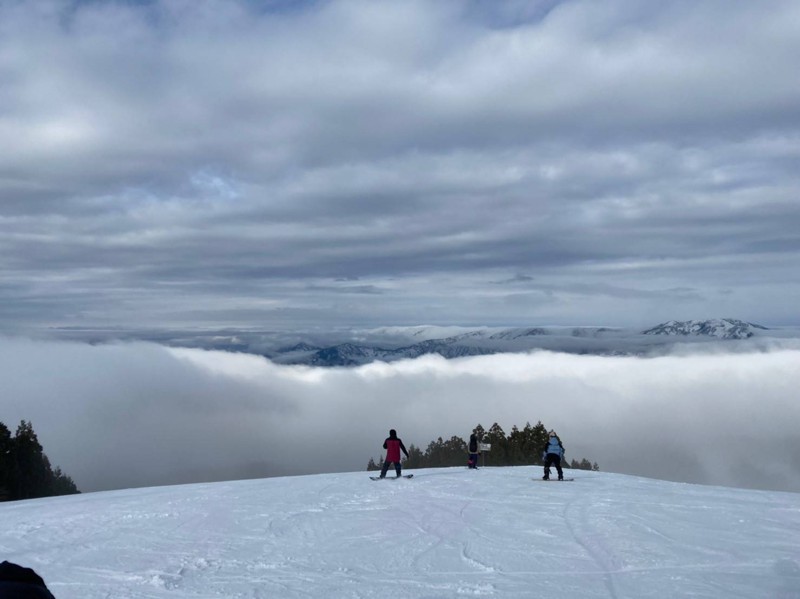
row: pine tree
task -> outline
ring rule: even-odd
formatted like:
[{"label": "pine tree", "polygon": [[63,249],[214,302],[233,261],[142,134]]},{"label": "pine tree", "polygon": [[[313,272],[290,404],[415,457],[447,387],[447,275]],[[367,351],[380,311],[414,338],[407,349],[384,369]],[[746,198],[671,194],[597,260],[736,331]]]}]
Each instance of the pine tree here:
[{"label": "pine tree", "polygon": [[16,499],[22,499],[46,496],[48,483],[52,475],[49,462],[46,457],[30,422],[22,421],[18,427],[13,441],[11,454],[12,458],[13,479],[11,486],[11,496]]},{"label": "pine tree", "polygon": [[443,437],[438,437],[437,440],[430,442],[425,452],[425,456],[428,467],[438,467],[442,466],[445,458],[445,451]]},{"label": "pine tree", "polygon": [[444,456],[444,462],[441,466],[459,466],[466,465],[468,450],[468,445],[461,437],[453,436],[450,440],[446,441],[443,446]]},{"label": "pine tree", "polygon": [[522,431],[520,431],[516,425],[513,425],[510,433],[508,436],[508,448],[507,463],[510,465],[517,465],[525,463],[525,445]]},{"label": "pine tree", "polygon": [[11,454],[12,441],[10,430],[0,421],[0,501],[10,498],[11,491],[10,489],[12,469]]},{"label": "pine tree", "polygon": [[0,497],[13,500],[68,494],[79,493],[74,481],[63,473],[60,468],[52,469],[50,461],[45,454],[31,423],[22,419],[13,438],[5,425],[0,422]]},{"label": "pine tree", "polygon": [[79,493],[77,487],[72,479],[61,471],[60,467],[56,467],[53,473],[53,479],[51,485],[50,494],[55,496],[62,495],[75,494]]},{"label": "pine tree", "polygon": [[542,448],[544,448],[549,439],[547,430],[541,421],[538,421],[536,425],[532,429],[530,435],[531,450],[534,458],[534,463],[540,465],[544,463],[541,456]]},{"label": "pine tree", "polygon": [[[549,437],[546,427],[539,421],[533,426],[527,421],[523,429],[519,429],[516,425],[512,426],[511,432],[507,437],[499,423],[494,423],[488,432],[479,423],[472,431],[477,437],[480,443],[488,443],[492,446],[490,455],[484,454],[483,459],[484,464],[495,466],[542,464],[542,449],[546,446]],[[402,462],[405,468],[423,468],[461,466],[465,464],[468,452],[468,443],[460,437],[454,436],[446,441],[441,437],[431,441],[424,452],[418,447],[412,444],[408,450],[409,456]],[[566,468],[578,468],[599,470],[597,463],[592,464],[587,460],[568,462],[565,458],[561,464]],[[383,462],[383,456],[377,464],[370,458],[368,469],[379,470]]]},{"label": "pine tree", "polygon": [[491,464],[499,466],[507,464],[508,444],[505,433],[500,425],[496,421],[484,436],[485,442],[491,443]]},{"label": "pine tree", "polygon": [[427,466],[425,456],[419,447],[412,444],[408,447],[408,458],[404,459],[403,466],[405,468],[422,468]]}]

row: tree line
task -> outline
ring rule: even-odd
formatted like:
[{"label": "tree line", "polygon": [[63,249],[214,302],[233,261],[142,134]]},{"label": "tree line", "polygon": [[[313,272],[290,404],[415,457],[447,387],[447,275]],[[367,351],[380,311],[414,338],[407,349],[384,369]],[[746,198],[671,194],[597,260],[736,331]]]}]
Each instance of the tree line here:
[{"label": "tree line", "polygon": [[30,422],[22,420],[13,437],[5,424],[0,421],[0,501],[26,499],[80,493],[72,479],[61,471],[60,466],[53,469],[41,446]]},{"label": "tree line", "polygon": [[[490,452],[483,452],[479,465],[504,466],[531,465],[543,465],[542,450],[548,440],[548,430],[539,420],[533,427],[529,422],[520,430],[515,424],[508,435],[497,422],[487,432],[480,423],[472,431],[481,443],[491,445]],[[441,437],[429,443],[425,450],[412,444],[408,446],[409,458],[403,458],[403,468],[420,468],[466,466],[468,450],[468,442],[457,436],[453,436],[447,441]],[[562,465],[568,468],[599,471],[598,463],[583,459],[564,459]],[[371,457],[366,470],[380,470],[385,457],[381,456],[378,463]]]}]

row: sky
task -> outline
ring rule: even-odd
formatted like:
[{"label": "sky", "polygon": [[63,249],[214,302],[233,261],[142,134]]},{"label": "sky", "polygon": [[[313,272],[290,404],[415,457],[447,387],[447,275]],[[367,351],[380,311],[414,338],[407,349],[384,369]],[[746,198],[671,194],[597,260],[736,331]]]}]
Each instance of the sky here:
[{"label": "sky", "polygon": [[[446,359],[436,355],[389,363],[376,362],[355,368],[322,368],[278,365],[260,356],[135,342],[108,344],[0,338],[0,419],[13,433],[21,419],[30,421],[53,467],[60,466],[82,492],[160,485],[315,473],[364,472],[370,459],[382,460],[384,440],[393,427],[408,448],[413,444],[424,451],[430,442],[455,436],[466,440],[479,423],[487,430],[496,422],[507,432],[539,421],[559,434],[569,460],[596,462],[602,471],[684,482],[800,492],[800,405],[796,400],[800,381],[800,350],[795,346],[732,352],[724,345],[705,344],[654,357],[578,355],[546,351]],[[531,464],[540,457],[538,451],[528,456]]]},{"label": "sky", "polygon": [[370,481],[364,472],[151,488],[24,501],[0,504],[0,543],[6,560],[34,569],[57,599],[247,597],[378,599],[390,594],[406,599],[427,599],[559,597],[563,599],[634,599],[656,597],[796,599],[800,594],[800,495],[681,484],[606,473],[577,472],[573,482],[533,482],[531,467],[486,469],[418,469],[411,480]]},{"label": "sky", "polygon": [[800,5],[794,1],[665,0],[438,2],[157,0],[104,2],[2,0],[0,9],[0,332],[21,336],[55,327],[200,330],[325,328],[334,326],[583,324],[649,326],[671,319],[731,317],[768,325],[798,325],[800,245]]}]

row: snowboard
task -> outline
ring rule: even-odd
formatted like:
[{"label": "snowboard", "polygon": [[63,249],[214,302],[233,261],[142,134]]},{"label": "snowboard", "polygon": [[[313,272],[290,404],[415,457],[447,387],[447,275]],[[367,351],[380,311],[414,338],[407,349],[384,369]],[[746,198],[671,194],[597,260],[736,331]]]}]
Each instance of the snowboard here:
[{"label": "snowboard", "polygon": [[560,481],[556,478],[547,479],[537,478],[532,478],[533,481],[544,482],[562,482],[573,481],[576,479],[572,478],[564,478],[564,479]]},{"label": "snowboard", "polygon": [[[413,477],[415,475],[411,474],[407,474],[409,475],[403,475],[400,477],[395,477],[397,476],[392,477],[388,476],[383,479],[395,480],[398,478],[404,478],[409,479]],[[371,481],[372,480],[380,480],[382,479],[378,476],[370,476]]]}]

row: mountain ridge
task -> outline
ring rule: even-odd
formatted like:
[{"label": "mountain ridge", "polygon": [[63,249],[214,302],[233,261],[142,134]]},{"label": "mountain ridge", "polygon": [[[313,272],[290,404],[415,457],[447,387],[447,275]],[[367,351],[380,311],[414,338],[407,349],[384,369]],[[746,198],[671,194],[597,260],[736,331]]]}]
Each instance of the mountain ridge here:
[{"label": "mountain ridge", "polygon": [[[280,363],[329,367],[336,366],[358,366],[374,361],[392,361],[417,358],[423,355],[434,354],[450,359],[471,356],[539,350],[563,351],[568,353],[610,355],[639,355],[673,342],[675,338],[692,338],[696,341],[739,341],[752,338],[770,330],[765,326],[730,318],[682,321],[672,320],[644,330],[629,331],[608,327],[516,327],[496,329],[484,327],[469,328],[442,338],[428,338],[437,327],[392,327],[390,335],[395,337],[394,347],[386,340],[370,342],[367,334],[358,342],[349,341],[315,349],[309,346],[307,352],[295,352],[292,356],[277,354],[266,356]],[[384,335],[390,329],[377,329],[377,336]],[[424,341],[413,341],[420,337],[425,337]]]},{"label": "mountain ridge", "polygon": [[535,351],[549,351],[582,355],[617,356],[639,356],[660,355],[674,347],[723,342],[730,348],[753,346],[764,347],[776,343],[800,343],[800,327],[769,327],[733,318],[714,318],[690,320],[671,320],[646,328],[595,326],[525,326],[511,327],[432,325],[386,326],[365,329],[345,328],[322,331],[281,331],[239,330],[179,331],[143,330],[53,329],[50,333],[59,338],[93,343],[124,341],[149,341],[169,346],[252,354],[262,356],[277,364],[323,367],[354,367],[377,361],[390,362],[434,354],[449,359],[504,353],[521,353]]},{"label": "mountain ridge", "polygon": [[646,335],[680,335],[684,336],[695,335],[704,335],[724,339],[745,339],[755,336],[760,331],[770,330],[764,326],[730,318],[721,319],[678,321],[672,320],[642,332]]}]

